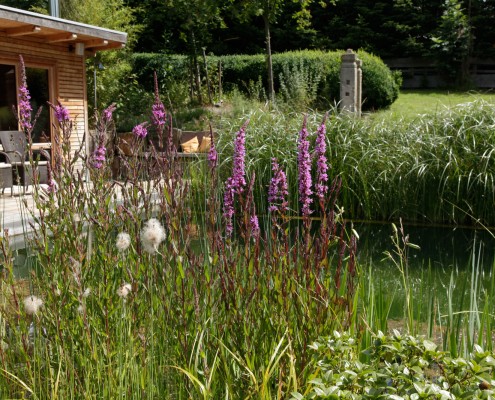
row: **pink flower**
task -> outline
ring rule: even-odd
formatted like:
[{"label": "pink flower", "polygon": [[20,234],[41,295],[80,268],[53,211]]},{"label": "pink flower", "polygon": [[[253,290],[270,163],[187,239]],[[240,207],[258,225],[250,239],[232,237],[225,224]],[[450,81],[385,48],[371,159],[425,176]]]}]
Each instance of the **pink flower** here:
[{"label": "pink flower", "polygon": [[96,148],[96,149],[93,154],[93,167],[97,169],[101,169],[103,167],[104,163],[106,160],[106,150],[105,146],[101,145]]},{"label": "pink flower", "polygon": [[228,178],[225,185],[224,202],[223,212],[226,223],[226,232],[229,236],[233,231],[232,218],[234,214],[234,209],[235,193],[240,194],[243,192],[246,185],[245,174],[245,157],[246,153],[245,146],[245,131],[250,120],[247,120],[236,134],[234,145],[233,165],[232,176]]},{"label": "pink flower", "polygon": [[69,121],[70,117],[67,108],[66,108],[60,104],[56,106],[55,107],[55,115],[60,124],[66,121]]},{"label": "pink flower", "polygon": [[113,112],[115,111],[116,107],[116,106],[113,102],[112,104],[105,109],[104,109],[102,113],[102,117],[103,123],[107,123],[111,121],[113,116]]},{"label": "pink flower", "polygon": [[147,136],[148,132],[146,127],[147,123],[145,122],[142,123],[137,125],[133,128],[132,133],[139,138],[143,138]]},{"label": "pink flower", "polygon": [[286,212],[288,209],[288,204],[286,198],[288,195],[288,187],[286,175],[284,171],[280,167],[277,162],[277,158],[272,158],[272,170],[274,173],[272,178],[271,178],[268,192],[269,212]]},{"label": "pink flower", "polygon": [[30,103],[31,96],[27,86],[26,74],[24,61],[21,55],[19,57],[20,61],[21,71],[21,85],[19,88],[19,122],[21,126],[24,131],[31,131],[32,127],[31,119],[32,107]]},{"label": "pink flower", "polygon": [[328,167],[326,155],[326,128],[325,123],[327,116],[326,114],[317,132],[315,155],[317,162],[317,173],[316,194],[320,200],[323,200],[325,195],[328,190],[328,177],[327,173]]},{"label": "pink flower", "polygon": [[312,213],[310,206],[313,201],[311,197],[313,193],[311,188],[312,184],[311,169],[311,159],[309,151],[309,147],[308,134],[306,126],[307,122],[307,117],[305,116],[302,129],[299,134],[298,147],[298,167],[299,189],[299,199],[302,206],[302,213],[304,216],[308,216]]}]

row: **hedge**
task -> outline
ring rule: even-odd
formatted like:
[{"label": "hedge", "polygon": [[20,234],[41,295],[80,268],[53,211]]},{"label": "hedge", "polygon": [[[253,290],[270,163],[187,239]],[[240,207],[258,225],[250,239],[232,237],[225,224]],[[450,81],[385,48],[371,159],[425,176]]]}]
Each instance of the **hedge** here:
[{"label": "hedge", "polygon": [[[273,66],[275,90],[279,91],[281,83],[281,77],[287,76],[287,71],[293,71],[303,67],[307,73],[320,76],[317,90],[319,99],[329,102],[338,102],[340,94],[339,83],[339,75],[342,51],[325,52],[321,51],[306,50],[294,52],[278,53],[273,55]],[[363,51],[358,51],[358,57],[362,60],[363,82],[363,109],[368,110],[385,108],[392,104],[398,96],[401,80],[400,74],[392,72],[383,62],[380,58]],[[137,53],[132,57],[133,70],[139,81],[148,91],[153,89],[153,71],[156,70],[161,83],[166,87],[174,81],[181,80],[189,83],[190,59],[183,55],[176,55]],[[225,92],[236,87],[242,91],[247,91],[250,82],[257,82],[261,79],[266,88],[266,71],[264,55],[231,55],[229,56],[208,56],[207,62],[210,71],[215,71],[220,60],[222,67],[222,82]]]}]

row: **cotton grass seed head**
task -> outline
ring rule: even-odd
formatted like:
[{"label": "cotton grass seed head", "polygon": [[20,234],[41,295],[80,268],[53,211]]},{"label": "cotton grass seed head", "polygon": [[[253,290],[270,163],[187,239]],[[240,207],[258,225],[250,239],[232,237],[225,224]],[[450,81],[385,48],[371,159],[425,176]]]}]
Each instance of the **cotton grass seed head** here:
[{"label": "cotton grass seed head", "polygon": [[122,232],[117,235],[116,244],[117,249],[122,252],[128,249],[131,243],[131,239],[129,234],[124,232]]},{"label": "cotton grass seed head", "polygon": [[91,288],[89,287],[87,287],[82,294],[82,297],[85,298],[89,297],[89,296],[91,293]]},{"label": "cotton grass seed head", "polygon": [[132,288],[131,284],[127,283],[124,283],[117,289],[117,293],[119,297],[123,298],[121,299],[126,299],[126,298],[132,290]]},{"label": "cotton grass seed head", "polygon": [[34,315],[38,313],[43,304],[43,300],[33,295],[30,295],[24,299],[24,308],[27,315]]},{"label": "cotton grass seed head", "polygon": [[157,219],[153,218],[146,222],[141,232],[141,240],[144,250],[152,255],[158,251],[158,247],[165,238],[165,234],[164,229],[161,224]]}]

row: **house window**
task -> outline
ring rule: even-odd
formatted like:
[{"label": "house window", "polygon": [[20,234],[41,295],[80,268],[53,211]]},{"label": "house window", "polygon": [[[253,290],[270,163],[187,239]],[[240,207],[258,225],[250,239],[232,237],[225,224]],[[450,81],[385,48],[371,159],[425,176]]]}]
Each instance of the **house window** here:
[{"label": "house window", "polygon": [[[31,96],[32,118],[34,119],[40,107],[42,108],[35,125],[32,134],[32,140],[34,143],[41,142],[50,142],[50,128],[51,124],[50,119],[50,110],[47,102],[50,98],[49,83],[49,71],[45,68],[38,68],[26,67],[26,75],[27,85]],[[17,119],[12,108],[18,106],[16,70],[16,65],[0,64],[0,130],[19,130]]]},{"label": "house window", "polygon": [[17,105],[16,82],[16,70],[14,65],[10,65],[0,64],[0,130],[18,130],[18,124],[12,107]]},{"label": "house window", "polygon": [[42,108],[32,132],[32,140],[34,143],[41,142],[50,142],[50,109],[47,103],[50,99],[49,92],[49,76],[48,69],[40,68],[34,68],[26,67],[26,75],[27,85],[31,96],[32,118],[34,119],[40,107]]}]

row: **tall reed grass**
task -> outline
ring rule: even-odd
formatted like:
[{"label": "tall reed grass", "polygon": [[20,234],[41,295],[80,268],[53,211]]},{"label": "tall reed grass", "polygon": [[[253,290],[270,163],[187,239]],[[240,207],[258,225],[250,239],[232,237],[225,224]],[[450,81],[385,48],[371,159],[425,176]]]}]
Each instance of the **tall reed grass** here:
[{"label": "tall reed grass", "polygon": [[[339,176],[342,180],[341,204],[345,209],[347,218],[386,221],[399,220],[441,224],[476,224],[480,222],[487,226],[495,225],[495,161],[494,140],[495,112],[493,104],[482,101],[474,101],[432,114],[419,115],[415,120],[384,120],[369,118],[359,119],[332,111],[327,134],[328,155],[331,166],[330,177]],[[249,160],[248,170],[256,172],[259,190],[255,195],[262,210],[266,198],[261,188],[267,187],[270,177],[270,157],[277,157],[287,170],[289,183],[295,185],[295,179],[297,146],[293,133],[298,131],[301,117],[298,113],[279,112],[275,109],[260,108],[245,112],[244,118],[251,118],[247,151]],[[222,163],[220,174],[226,176],[232,152],[231,138],[242,118],[237,113],[234,119],[224,117],[219,124],[219,150]],[[308,113],[308,126],[316,126],[323,116],[316,113]],[[315,141],[314,131],[310,137]]]}]

